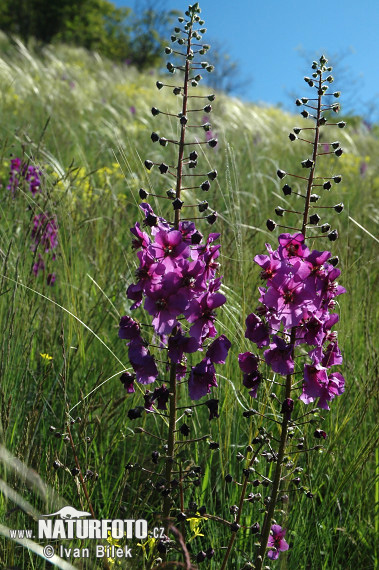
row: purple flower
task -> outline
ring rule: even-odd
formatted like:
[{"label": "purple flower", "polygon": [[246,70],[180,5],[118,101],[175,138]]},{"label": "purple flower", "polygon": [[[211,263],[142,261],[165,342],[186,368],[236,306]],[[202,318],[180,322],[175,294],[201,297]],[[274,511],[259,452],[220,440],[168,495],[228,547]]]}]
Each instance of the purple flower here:
[{"label": "purple flower", "polygon": [[331,366],[338,365],[342,363],[342,355],[339,349],[337,342],[333,342],[328,345],[325,351],[324,356],[322,360],[322,365],[326,367],[326,368],[330,368]]},{"label": "purple flower", "polygon": [[124,339],[131,340],[140,336],[140,327],[138,323],[129,316],[122,316],[119,325],[119,330],[118,334],[119,338]]},{"label": "purple flower", "polygon": [[279,525],[276,524],[271,526],[271,533],[268,540],[267,548],[270,549],[267,555],[271,560],[275,560],[279,557],[279,553],[285,551],[289,550],[289,544],[285,541],[284,537],[287,531]]},{"label": "purple flower", "polygon": [[200,344],[207,338],[216,336],[217,332],[214,323],[216,319],[215,309],[226,303],[226,299],[223,294],[216,292],[212,292],[212,285],[210,282],[209,287],[209,292],[205,293],[198,298],[192,301],[184,312],[185,317],[189,323],[194,323],[190,329],[190,335],[194,337]]},{"label": "purple flower", "polygon": [[261,373],[258,371],[259,357],[250,352],[246,352],[244,353],[240,353],[238,357],[239,366],[243,374],[243,384],[246,388],[250,389],[249,396],[256,398],[257,396],[257,391],[261,381],[262,377]]},{"label": "purple flower", "polygon": [[128,372],[125,372],[121,375],[120,380],[124,387],[128,394],[129,393],[134,393],[135,391],[134,386],[135,374],[132,374]]},{"label": "purple flower", "polygon": [[45,270],[45,264],[41,255],[42,254],[38,254],[38,258],[36,262],[34,263],[33,268],[33,272],[36,277],[37,277],[39,272]]},{"label": "purple flower", "polygon": [[146,297],[144,307],[147,312],[154,317],[152,323],[153,327],[157,334],[162,335],[167,335],[171,333],[174,327],[178,323],[176,317],[183,313],[188,303],[188,298],[184,291],[178,289],[179,279],[176,273],[171,272],[165,274],[160,282],[156,284],[149,284],[145,289]]},{"label": "purple flower", "polygon": [[193,400],[197,400],[204,396],[211,391],[211,387],[213,386],[217,387],[217,383],[214,365],[207,357],[195,366],[192,367],[188,383],[189,397]]},{"label": "purple flower", "polygon": [[293,344],[287,344],[283,339],[276,335],[273,335],[272,340],[274,341],[270,344],[270,348],[264,352],[265,362],[271,367],[273,371],[283,375],[292,374],[294,370],[293,351]]},{"label": "purple flower", "polygon": [[330,409],[327,402],[333,399],[334,397],[343,393],[345,381],[342,375],[337,372],[327,375],[326,368],[319,364],[313,365],[305,365],[304,370],[304,375],[303,392],[299,398],[306,404],[311,403],[317,398],[319,398],[317,406],[328,411]]},{"label": "purple flower", "polygon": [[56,274],[54,273],[49,273],[47,276],[47,280],[46,278],[47,284],[49,286],[53,286],[56,280]]},{"label": "purple flower", "polygon": [[228,355],[229,350],[231,346],[231,343],[225,335],[221,335],[211,343],[206,353],[206,357],[210,359],[210,361],[216,364],[224,364]]},{"label": "purple flower", "polygon": [[267,325],[256,315],[252,312],[246,319],[246,328],[245,337],[252,341],[256,344],[258,348],[261,348],[268,345],[270,338]]},{"label": "purple flower", "polygon": [[175,230],[161,230],[156,233],[154,242],[149,246],[152,253],[157,260],[164,264],[167,271],[174,271],[179,260],[188,257],[190,250],[189,245],[183,240],[181,231]]},{"label": "purple flower", "polygon": [[136,374],[136,378],[139,383],[146,384],[154,382],[158,375],[158,371],[153,357],[144,344],[141,338],[135,338],[128,344],[128,352],[129,360]]},{"label": "purple flower", "polygon": [[301,233],[298,233],[293,235],[289,234],[281,234],[278,239],[280,245],[278,249],[278,252],[281,258],[295,257],[299,257],[303,258],[309,256],[309,249],[305,246],[304,242],[305,238]]},{"label": "purple flower", "polygon": [[199,344],[195,338],[191,337],[187,337],[184,335],[180,326],[177,326],[176,331],[173,331],[168,340],[168,357],[174,362],[178,364],[182,361],[184,353],[192,353],[196,352],[199,348]]},{"label": "purple flower", "polygon": [[141,230],[140,228],[140,224],[137,222],[134,227],[130,229],[130,232],[137,238],[133,240],[132,241],[132,245],[133,249],[147,248],[150,245],[151,241],[147,233]]}]

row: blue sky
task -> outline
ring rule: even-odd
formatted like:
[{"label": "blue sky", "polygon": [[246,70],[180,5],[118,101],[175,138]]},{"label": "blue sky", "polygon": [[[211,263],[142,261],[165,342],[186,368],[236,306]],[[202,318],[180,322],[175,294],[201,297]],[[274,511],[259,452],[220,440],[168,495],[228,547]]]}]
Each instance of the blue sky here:
[{"label": "blue sky", "polygon": [[[311,61],[323,53],[328,57],[330,66],[335,64],[335,82],[333,87],[342,91],[341,104],[345,98],[345,109],[350,108],[366,116],[368,120],[379,120],[379,0],[332,0],[328,2],[312,3],[299,0],[201,0],[200,5],[208,32],[203,39],[211,44],[211,39],[224,43],[232,58],[239,62],[244,75],[251,78],[251,82],[242,94],[242,99],[270,104],[279,104],[288,109],[294,109],[293,96],[306,96],[308,88],[303,79],[303,75],[310,75]],[[183,0],[163,0],[162,5],[169,9],[186,10],[189,4]],[[116,0],[118,6],[138,7],[138,0]],[[211,63],[211,50],[208,59]]]}]

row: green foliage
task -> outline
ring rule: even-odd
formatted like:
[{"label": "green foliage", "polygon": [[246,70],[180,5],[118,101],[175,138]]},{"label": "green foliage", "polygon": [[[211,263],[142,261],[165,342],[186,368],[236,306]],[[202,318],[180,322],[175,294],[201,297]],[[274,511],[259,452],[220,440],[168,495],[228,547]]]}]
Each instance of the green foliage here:
[{"label": "green foliage", "polygon": [[0,28],[8,34],[18,36],[27,46],[32,38],[43,44],[61,41],[98,52],[106,57],[120,61],[125,60],[141,69],[157,66],[161,63],[163,39],[168,34],[175,11],[168,12],[159,4],[148,1],[140,2],[136,14],[129,8],[118,8],[108,0],[78,0],[74,2],[70,0],[4,0],[0,6]]},{"label": "green foliage", "polygon": [[[127,418],[127,410],[140,403],[141,395],[127,396],[118,379],[120,370],[128,367],[126,349],[116,334],[119,317],[130,309],[124,290],[133,279],[137,260],[130,246],[129,228],[141,217],[138,207],[138,187],[143,186],[160,195],[167,187],[157,172],[147,173],[142,163],[145,158],[169,162],[169,150],[147,143],[153,129],[169,137],[166,121],[150,117],[152,105],[171,112],[163,93],[153,87],[159,75],[147,76],[68,46],[45,47],[39,56],[20,45],[16,49],[0,39],[9,54],[1,60],[0,207],[0,444],[30,468],[31,481],[0,454],[0,477],[19,497],[8,497],[3,486],[0,498],[0,524],[15,529],[36,529],[36,522],[21,498],[44,515],[68,504],[88,510],[80,485],[63,467],[56,472],[51,465],[57,459],[70,468],[74,466],[73,450],[49,431],[50,424],[63,430],[67,410],[80,403],[70,414],[83,420],[72,428],[80,465],[99,472],[99,480],[87,482],[98,518],[148,518],[150,527],[154,527],[157,501],[146,472],[124,469],[128,463],[138,463],[151,470],[150,452],[158,443],[134,432],[135,424]],[[349,292],[340,299],[339,343],[343,351],[346,393],[334,403],[322,426],[329,433],[324,454],[299,456],[299,463],[305,470],[305,481],[315,495],[313,501],[292,492],[287,534],[291,547],[284,565],[290,570],[308,569],[374,568],[378,514],[375,510],[375,449],[378,439],[376,400],[378,396],[377,373],[377,240],[379,171],[379,142],[376,130],[368,131],[358,120],[352,129],[330,133],[331,140],[338,136],[346,153],[326,166],[330,174],[342,173],[344,180],[340,190],[325,197],[325,206],[344,201],[346,211],[335,219],[341,238],[335,245],[343,270],[341,283]],[[214,103],[215,127],[221,144],[210,155],[210,166],[219,172],[212,204],[220,214],[215,231],[222,231],[222,271],[228,300],[217,328],[234,342],[219,382],[220,418],[209,423],[204,409],[195,414],[193,438],[209,433],[221,446],[210,456],[207,442],[200,442],[195,457],[188,458],[188,466],[199,463],[203,473],[202,484],[189,499],[230,520],[229,507],[238,501],[239,489],[224,482],[225,473],[241,474],[243,465],[235,458],[257,434],[261,419],[242,419],[242,411],[252,406],[236,363],[238,353],[252,348],[244,337],[244,316],[255,309],[260,270],[252,261],[255,254],[264,252],[264,241],[275,243],[275,237],[265,230],[265,220],[272,215],[274,206],[287,204],[275,172],[283,163],[283,147],[286,151],[285,169],[294,172],[303,158],[301,147],[288,144],[288,132],[302,121],[275,108],[262,108],[220,95]],[[41,275],[36,279],[31,272],[30,227],[31,213],[41,206],[58,216],[59,246],[55,269],[58,277],[54,288],[47,287]],[[43,168],[42,194],[35,197],[20,191],[13,200],[6,189],[11,153]],[[198,527],[188,521],[188,535],[193,553],[212,545],[217,555],[202,566],[217,570],[229,535],[228,530],[205,518]],[[0,567],[45,568],[47,562],[11,540],[0,537]],[[254,550],[254,537],[248,529],[240,529],[229,568],[242,568]],[[152,542],[133,546],[134,561],[127,568],[150,568]],[[160,437],[162,424],[147,416],[140,425]],[[81,562],[82,569],[104,567],[92,558]],[[246,508],[252,525],[260,516],[254,505]],[[260,396],[270,412],[270,386]],[[78,541],[67,541],[65,547],[79,547]],[[44,494],[43,481],[53,489]],[[138,552],[146,552],[144,562]]]}]

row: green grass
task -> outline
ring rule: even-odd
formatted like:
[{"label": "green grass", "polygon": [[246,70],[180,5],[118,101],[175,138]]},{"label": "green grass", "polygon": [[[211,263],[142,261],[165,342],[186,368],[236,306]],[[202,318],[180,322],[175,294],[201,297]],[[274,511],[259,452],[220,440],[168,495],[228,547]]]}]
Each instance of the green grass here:
[{"label": "green grass", "polygon": [[[23,500],[44,515],[66,504],[88,510],[83,492],[69,472],[52,466],[57,459],[70,468],[75,465],[71,447],[48,431],[51,425],[62,431],[68,409],[83,420],[72,427],[80,466],[98,472],[98,480],[87,485],[97,518],[147,518],[151,527],[159,520],[160,504],[147,471],[124,469],[129,462],[151,470],[150,452],[158,447],[155,440],[133,432],[137,424],[158,435],[165,427],[156,417],[132,423],[127,416],[128,409],[141,403],[141,396],[127,397],[117,377],[128,366],[127,351],[117,335],[119,317],[130,309],[124,290],[134,277],[136,259],[130,246],[129,228],[142,217],[138,207],[138,188],[142,186],[163,194],[168,184],[153,170],[149,175],[143,165],[144,159],[169,162],[170,149],[150,144],[152,129],[169,138],[177,128],[163,117],[151,118],[150,106],[172,111],[179,102],[154,88],[158,75],[140,75],[134,68],[120,67],[80,50],[62,46],[36,53],[11,46],[0,37],[1,114],[0,189],[0,442],[20,463],[16,469],[8,456],[1,455],[0,474],[7,487],[0,496],[0,524],[17,529],[37,527]],[[325,175],[341,173],[344,181],[322,200],[325,206],[344,201],[345,211],[328,219],[341,235],[333,250],[341,259],[341,282],[348,291],[339,300],[339,342],[344,355],[345,394],[333,402],[322,426],[329,435],[324,454],[310,453],[297,459],[305,471],[304,482],[313,489],[314,500],[292,493],[286,526],[291,549],[270,567],[294,569],[371,569],[377,567],[375,548],[378,526],[378,473],[375,469],[375,450],[378,440],[377,417],[378,380],[377,339],[378,322],[377,283],[377,240],[379,169],[377,158],[379,150],[378,129],[369,130],[355,117],[346,131],[335,130],[329,140],[339,139],[345,151],[340,161],[324,158]],[[229,301],[219,316],[218,330],[234,342],[226,365],[219,368],[220,419],[209,423],[202,407],[194,415],[191,436],[198,437],[208,432],[221,449],[210,452],[206,441],[184,454],[184,468],[196,463],[203,469],[202,483],[185,498],[206,505],[208,511],[230,520],[229,507],[238,502],[238,487],[224,484],[225,473],[241,474],[243,465],[236,459],[260,428],[260,420],[242,419],[242,411],[251,405],[236,364],[238,352],[252,349],[244,337],[244,319],[257,306],[259,271],[252,258],[263,251],[265,240],[275,245],[275,237],[264,229],[266,219],[273,216],[273,207],[287,203],[275,173],[278,167],[296,173],[308,149],[287,140],[288,132],[302,120],[278,109],[248,105],[220,94],[213,106],[212,119],[220,146],[201,158],[204,167],[218,168],[219,176],[209,195],[210,206],[220,213],[215,231],[221,231],[223,289]],[[42,208],[56,214],[59,226],[59,246],[54,268],[58,278],[52,289],[31,274],[33,255],[30,249],[31,217]],[[21,189],[13,200],[6,189],[11,152],[43,168],[43,193],[34,198]],[[212,546],[217,553],[208,568],[219,568],[229,536],[227,529],[209,520],[200,525],[203,536],[190,541],[194,553]],[[0,537],[0,567],[45,568],[45,561],[18,543]],[[254,536],[247,531],[239,531],[229,568],[240,568],[254,553]],[[246,525],[263,519],[258,506],[248,504]],[[148,568],[137,554],[141,549],[134,543],[135,562],[123,567]],[[259,407],[270,407],[270,386],[261,392]],[[94,559],[75,563],[78,568],[94,568]],[[64,541],[65,546],[77,547],[79,541]],[[360,174],[361,163],[368,163],[365,175]],[[53,357],[48,363],[39,354],[47,353]],[[20,470],[21,463],[29,468],[28,476]],[[180,401],[189,403],[183,389]],[[160,212],[158,201],[151,204]],[[18,497],[8,496],[11,488]]]}]

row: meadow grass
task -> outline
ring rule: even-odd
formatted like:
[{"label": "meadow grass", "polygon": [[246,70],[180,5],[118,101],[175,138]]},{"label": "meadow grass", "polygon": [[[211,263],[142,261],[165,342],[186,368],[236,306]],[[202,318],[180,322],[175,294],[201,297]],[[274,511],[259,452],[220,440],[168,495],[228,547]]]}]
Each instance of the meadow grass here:
[{"label": "meadow grass", "polygon": [[[51,425],[62,431],[67,412],[83,421],[71,427],[81,468],[95,470],[100,478],[87,484],[97,518],[147,518],[150,525],[159,524],[158,502],[148,473],[124,468],[131,463],[152,469],[150,455],[156,444],[144,435],[133,433],[137,423],[128,420],[127,411],[142,401],[140,395],[127,396],[118,378],[128,366],[126,347],[117,334],[119,317],[130,310],[125,291],[134,278],[136,259],[131,247],[129,228],[142,216],[138,208],[138,187],[163,193],[167,188],[162,176],[145,170],[143,160],[169,161],[170,150],[151,145],[149,136],[153,130],[167,137],[176,130],[160,118],[151,119],[150,107],[172,110],[163,94],[155,89],[158,73],[140,74],[132,67],[115,65],[83,50],[59,46],[38,51],[27,51],[21,44],[12,47],[4,37],[0,38],[1,115],[0,164],[0,284],[0,444],[30,469],[25,473],[13,467],[8,455],[1,454],[0,524],[12,529],[37,528],[32,513],[50,513],[66,503],[87,511],[82,489],[68,471],[52,468],[56,459],[71,468],[75,465],[71,447],[48,431]],[[314,497],[312,501],[299,494],[291,494],[286,534],[291,548],[271,568],[306,569],[369,569],[378,567],[375,546],[378,529],[378,473],[375,469],[375,449],[378,443],[377,264],[378,129],[366,127],[358,118],[350,118],[348,130],[332,132],[330,141],[338,137],[345,152],[340,160],[325,160],[325,175],[343,174],[343,182],[324,198],[323,205],[345,202],[344,213],[328,219],[341,235],[333,250],[341,258],[341,282],[348,292],[339,299],[339,343],[343,353],[346,394],[334,401],[321,427],[329,434],[323,454],[306,454],[297,460],[305,469]],[[259,268],[252,262],[256,253],[263,253],[266,240],[275,245],[276,237],[266,230],[265,220],[273,215],[273,207],[287,203],[275,174],[278,167],[296,173],[305,149],[287,139],[291,127],[302,124],[300,118],[276,108],[256,106],[219,94],[214,104],[213,129],[219,137],[219,146],[202,159],[220,172],[208,201],[219,214],[216,231],[221,231],[223,290],[229,301],[219,313],[218,329],[232,340],[232,349],[219,377],[220,418],[208,423],[206,410],[195,412],[193,438],[209,433],[221,448],[210,453],[207,442],[201,442],[190,459],[202,467],[201,485],[191,492],[191,499],[229,520],[229,507],[238,502],[238,488],[224,484],[224,475],[243,471],[236,458],[256,434],[261,420],[245,420],[241,413],[252,405],[236,365],[238,353],[250,349],[244,337],[244,319],[258,304]],[[49,288],[42,276],[34,277],[30,237],[32,216],[43,209],[55,214],[59,225],[57,258],[53,264],[58,280]],[[23,187],[12,197],[7,188],[11,152],[43,169],[42,193],[34,197]],[[212,545],[217,553],[207,567],[219,568],[230,531],[206,519],[198,526],[203,537],[192,534],[190,544],[195,553]],[[14,541],[0,537],[0,565],[5,568],[46,568],[44,560]],[[241,568],[254,552],[254,536],[248,531],[239,532],[229,568]],[[152,561],[142,556],[142,547],[133,544],[134,562],[123,563],[126,568],[149,568]],[[162,422],[146,415],[137,424],[156,434],[161,434]],[[271,413],[268,385],[261,393],[259,406]],[[252,524],[262,517],[254,504],[247,523]],[[75,563],[78,568],[94,568],[84,560]],[[65,541],[65,545],[77,546],[77,541]]]}]

